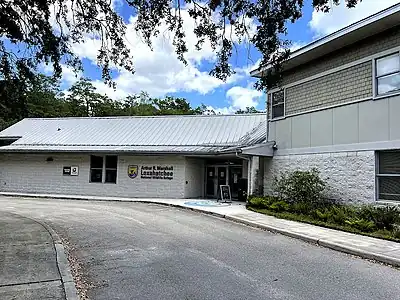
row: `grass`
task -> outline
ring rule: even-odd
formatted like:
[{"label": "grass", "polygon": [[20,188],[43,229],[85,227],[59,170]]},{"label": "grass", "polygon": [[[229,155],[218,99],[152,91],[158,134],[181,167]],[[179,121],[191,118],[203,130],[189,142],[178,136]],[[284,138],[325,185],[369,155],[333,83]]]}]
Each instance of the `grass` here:
[{"label": "grass", "polygon": [[392,236],[390,231],[386,230],[379,230],[372,232],[367,233],[354,228],[354,227],[344,225],[340,225],[333,223],[320,221],[314,219],[310,216],[302,214],[298,214],[289,212],[276,212],[263,208],[256,208],[249,206],[247,208],[248,210],[267,215],[273,216],[279,218],[284,219],[306,223],[319,226],[343,231],[382,239],[396,242],[400,242],[400,240]]}]

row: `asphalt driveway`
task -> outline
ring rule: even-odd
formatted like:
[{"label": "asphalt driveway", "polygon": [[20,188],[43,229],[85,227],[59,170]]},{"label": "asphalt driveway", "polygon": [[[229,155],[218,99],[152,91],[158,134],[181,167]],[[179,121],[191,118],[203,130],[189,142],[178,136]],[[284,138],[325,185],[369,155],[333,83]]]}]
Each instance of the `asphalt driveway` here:
[{"label": "asphalt driveway", "polygon": [[68,243],[78,283],[83,289],[87,288],[88,299],[191,299],[294,299],[298,300],[327,299],[400,299],[400,270],[354,257],[283,236],[251,228],[214,217],[180,209],[151,204],[60,200],[52,199],[29,199],[0,197],[0,210],[14,212],[39,219],[51,225]]}]

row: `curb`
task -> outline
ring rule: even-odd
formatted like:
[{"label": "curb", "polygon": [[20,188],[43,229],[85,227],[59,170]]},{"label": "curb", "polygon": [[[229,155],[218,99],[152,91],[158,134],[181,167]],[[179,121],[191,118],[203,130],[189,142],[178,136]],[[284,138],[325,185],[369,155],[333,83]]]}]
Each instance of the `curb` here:
[{"label": "curb", "polygon": [[56,253],[56,261],[58,269],[60,274],[62,285],[63,285],[66,298],[66,300],[79,300],[78,294],[72,275],[69,263],[66,254],[65,249],[58,234],[46,223],[31,217],[29,217],[12,212],[14,214],[24,218],[29,219],[41,225],[50,235],[53,241],[53,243]]},{"label": "curb", "polygon": [[322,247],[328,248],[337,251],[376,261],[397,267],[400,267],[400,259],[395,258],[387,256],[383,254],[375,253],[359,249],[333,242],[301,234],[278,228],[272,226],[264,225],[256,223],[243,219],[231,216],[225,216],[225,219],[244,224],[249,226],[266,230],[277,233],[294,238],[307,242],[316,244]]},{"label": "curb", "polygon": [[[374,260],[379,262],[397,267],[400,267],[400,259],[387,256],[383,254],[375,253],[359,249],[329,241],[279,228],[268,225],[261,224],[237,217],[225,215],[221,213],[206,211],[201,209],[184,206],[176,204],[154,201],[138,200],[123,200],[125,199],[117,200],[94,200],[93,201],[130,202],[137,203],[156,204],[184,209],[225,219],[233,222],[243,224],[251,227],[269,231],[275,233],[277,233],[304,241],[337,251],[357,256],[362,258]],[[47,225],[35,220],[34,220],[43,226],[49,231],[53,238],[53,240],[60,240],[54,230]],[[92,201],[92,200],[84,197],[79,198],[75,197],[67,198],[66,196],[59,199]],[[54,198],[56,197],[31,195],[24,195],[21,197],[42,198]],[[0,193],[0,195],[20,197],[19,195],[7,195]],[[74,300],[79,298],[67,298],[67,300]],[[62,256],[63,254],[66,260],[66,257],[63,249]],[[67,260],[67,269],[69,270],[69,265]],[[76,289],[72,281],[72,283],[76,294]],[[64,249],[60,241],[59,244]],[[57,258],[59,255],[57,250],[57,252]],[[66,281],[66,283],[71,282],[71,281]],[[52,233],[54,233],[54,238]]]}]

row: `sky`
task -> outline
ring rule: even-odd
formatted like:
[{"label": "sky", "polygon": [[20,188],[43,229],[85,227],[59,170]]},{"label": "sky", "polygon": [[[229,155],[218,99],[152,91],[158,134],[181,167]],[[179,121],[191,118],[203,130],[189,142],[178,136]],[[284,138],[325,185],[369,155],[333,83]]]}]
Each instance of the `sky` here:
[{"label": "sky", "polygon": [[[83,61],[84,73],[77,76],[67,66],[63,66],[62,89],[68,89],[82,75],[91,79],[98,91],[114,99],[122,99],[128,95],[135,94],[145,91],[152,97],[163,97],[167,95],[186,98],[193,108],[204,104],[218,113],[226,114],[253,106],[260,110],[265,110],[265,94],[252,88],[256,79],[250,77],[249,73],[256,67],[260,54],[253,48],[248,49],[248,44],[238,45],[231,61],[236,73],[225,82],[212,77],[209,72],[215,61],[215,53],[209,45],[205,44],[202,50],[198,51],[194,47],[196,39],[193,33],[193,23],[185,11],[183,12],[184,22],[184,28],[186,29],[188,52],[185,56],[188,62],[187,66],[178,60],[167,31],[153,41],[154,48],[152,52],[143,42],[133,28],[135,17],[129,14],[130,10],[125,7],[124,0],[114,0],[115,9],[120,12],[127,24],[127,39],[131,51],[136,72],[132,74],[127,72],[114,72],[113,78],[117,85],[115,90],[104,84],[101,79],[101,70],[96,64],[97,48],[98,42],[89,38],[82,44],[74,45],[73,50]],[[295,23],[289,25],[287,38],[292,41],[292,49],[297,49],[315,40],[399,2],[399,0],[364,0],[353,9],[346,9],[342,0],[340,6],[333,6],[329,13],[316,12],[312,10],[311,0],[306,0],[302,18]],[[50,68],[43,67],[43,73],[50,73]]]}]

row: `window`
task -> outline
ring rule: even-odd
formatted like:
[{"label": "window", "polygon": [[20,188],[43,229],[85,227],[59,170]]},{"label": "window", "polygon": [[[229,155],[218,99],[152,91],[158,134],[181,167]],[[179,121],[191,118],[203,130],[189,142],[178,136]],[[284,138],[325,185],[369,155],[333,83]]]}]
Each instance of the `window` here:
[{"label": "window", "polygon": [[377,155],[378,160],[377,167],[377,192],[379,200],[391,200],[400,201],[400,151],[380,151]]},{"label": "window", "polygon": [[280,90],[271,94],[271,103],[272,115],[272,119],[273,119],[285,116],[284,115],[284,99],[285,97],[284,90]]},{"label": "window", "polygon": [[92,155],[91,157],[90,172],[90,182],[102,182],[103,164],[103,157],[101,156],[96,156]]},{"label": "window", "polygon": [[108,183],[116,183],[117,175],[117,163],[118,161],[117,156],[106,156],[105,176],[105,182]]},{"label": "window", "polygon": [[400,91],[400,52],[395,54],[391,55],[377,59],[375,68],[376,70],[376,94],[381,95],[389,93],[396,91]]},{"label": "window", "polygon": [[90,162],[90,182],[99,183],[103,183],[103,172],[104,174],[104,183],[116,183],[117,175],[117,166],[118,160],[117,156],[99,156],[91,155]]}]

